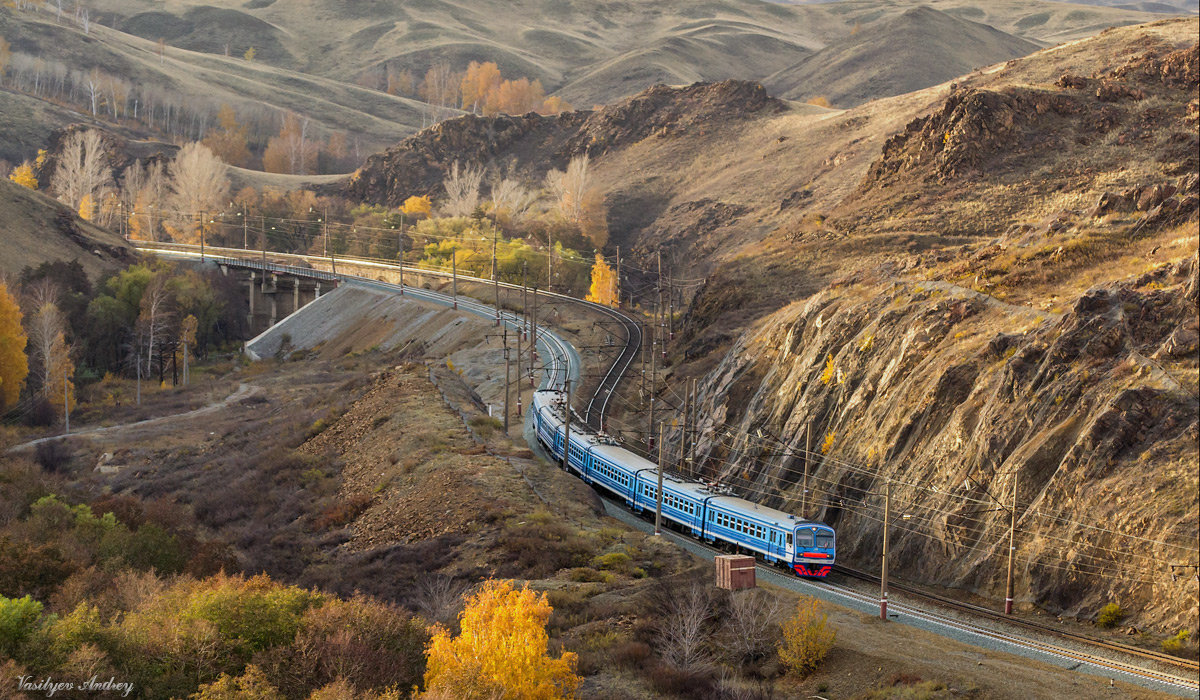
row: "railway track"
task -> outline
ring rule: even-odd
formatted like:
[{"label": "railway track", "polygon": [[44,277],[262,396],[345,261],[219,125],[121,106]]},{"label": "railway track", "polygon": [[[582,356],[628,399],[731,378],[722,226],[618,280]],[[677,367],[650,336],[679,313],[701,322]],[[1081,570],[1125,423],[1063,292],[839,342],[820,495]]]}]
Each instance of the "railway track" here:
[{"label": "railway track", "polygon": [[[1092,673],[1118,675],[1179,694],[1200,692],[1200,679],[1189,677],[1047,642],[966,621],[939,612],[893,601],[889,609],[900,621],[938,627],[1070,664],[1069,668],[1090,667]],[[1037,623],[1004,616],[990,610],[892,583],[889,588],[957,611],[1022,628],[1086,647],[1110,652],[1192,673],[1200,667],[1196,662],[1122,644],[1097,640]],[[610,400],[641,346],[641,327],[617,311],[560,294],[537,292],[545,296],[587,305],[606,314],[625,327],[626,345],[611,364],[589,401],[583,419],[596,430],[601,426]],[[878,609],[877,596],[827,581],[819,583],[798,579],[760,562],[757,568],[763,578],[800,592],[826,592],[845,601],[853,601],[859,608]],[[542,388],[560,388],[571,375],[572,354],[569,343],[539,326],[538,336],[549,359],[543,374]],[[643,520],[601,493],[609,513],[644,530],[649,525]],[[687,549],[714,555],[721,551],[679,533],[663,530]],[[152,244],[138,247],[159,252],[182,252],[188,257],[198,257],[194,246]],[[405,286],[406,293],[447,305],[449,295]],[[458,305],[482,317],[494,317],[495,310],[483,303],[460,300]],[[841,566],[834,570],[851,578],[878,583],[878,577]],[[271,257],[309,262],[309,258],[325,264],[328,258],[272,253]],[[370,284],[400,290],[399,285],[347,275],[337,276]],[[236,257],[258,258],[238,249],[208,249],[219,255],[234,253]],[[354,258],[346,261],[395,269],[396,264]],[[405,267],[413,273],[449,277],[448,273]],[[490,280],[460,275],[464,281],[492,284]],[[514,314],[503,322],[516,325],[520,317]],[[521,289],[520,285],[500,284],[509,289]]]},{"label": "railway track", "polygon": [[[1200,662],[1174,656],[1164,653],[1086,636],[1036,622],[1000,613],[981,606],[954,600],[889,580],[889,590],[900,591],[912,597],[926,600],[947,608],[994,620],[1012,626],[1036,631],[1046,635],[1077,643],[1121,653],[1192,673],[1200,673]],[[879,576],[838,565],[833,570],[851,578],[872,583],[879,583]]]}]

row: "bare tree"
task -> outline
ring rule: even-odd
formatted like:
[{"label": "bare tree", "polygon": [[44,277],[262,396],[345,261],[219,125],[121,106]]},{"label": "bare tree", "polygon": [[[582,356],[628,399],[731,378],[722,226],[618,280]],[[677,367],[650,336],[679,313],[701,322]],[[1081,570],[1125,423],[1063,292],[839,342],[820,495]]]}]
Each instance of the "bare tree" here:
[{"label": "bare tree", "polygon": [[584,201],[589,184],[589,156],[585,154],[571,159],[565,172],[554,169],[548,172],[545,178],[544,185],[561,214],[570,221],[579,222],[582,218]]},{"label": "bare tree", "polygon": [[507,211],[511,219],[515,222],[521,221],[537,199],[537,193],[525,186],[511,171],[507,176],[494,175],[491,187],[491,198],[494,212]]},{"label": "bare tree", "polygon": [[171,204],[173,211],[172,222],[181,236],[188,239],[197,234],[196,225],[205,212],[214,214],[226,201],[230,185],[227,175],[227,166],[204,145],[194,141],[181,149],[170,167]]},{"label": "bare tree", "polygon": [[448,576],[437,574],[431,574],[418,579],[415,586],[415,603],[419,611],[428,621],[448,625],[452,624],[464,605],[463,597],[469,588],[466,583]]},{"label": "bare tree", "polygon": [[100,132],[94,129],[85,131],[76,131],[68,136],[56,164],[53,180],[54,189],[59,199],[74,209],[78,209],[85,198],[90,198],[93,203],[99,201],[101,190],[111,183],[111,174],[106,162],[106,157]]},{"label": "bare tree", "polygon": [[48,280],[42,280],[25,291],[28,299],[27,306],[34,310],[27,323],[27,333],[30,358],[34,361],[32,369],[36,386],[43,388],[49,385],[48,373],[56,339],[64,334],[66,329],[66,319],[57,304],[59,295],[57,287]]},{"label": "bare tree", "polygon": [[711,619],[714,611],[710,594],[707,588],[696,582],[684,589],[671,591],[664,600],[663,620],[658,631],[658,641],[664,660],[677,668],[684,670],[698,669],[708,666],[713,660],[708,646]]},{"label": "bare tree", "polygon": [[788,611],[780,597],[760,589],[734,592],[730,597],[728,609],[719,638],[721,647],[735,666],[739,666],[766,658],[773,653],[780,635],[780,625]]},{"label": "bare tree", "polygon": [[483,175],[483,169],[472,165],[462,169],[456,159],[453,163],[450,171],[443,183],[447,198],[443,208],[450,216],[466,216],[472,213],[479,204],[479,190]]}]

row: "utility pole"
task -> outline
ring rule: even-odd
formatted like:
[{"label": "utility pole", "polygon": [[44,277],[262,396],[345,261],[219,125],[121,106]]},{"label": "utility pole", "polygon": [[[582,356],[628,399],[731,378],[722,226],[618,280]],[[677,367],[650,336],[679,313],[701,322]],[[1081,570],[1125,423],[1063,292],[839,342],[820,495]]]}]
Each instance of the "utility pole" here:
[{"label": "utility pole", "polygon": [[505,435],[507,437],[510,425],[509,422],[510,406],[509,402],[510,398],[510,373],[511,361],[508,343],[507,334],[508,327],[505,324],[502,336],[504,345],[505,378],[504,391],[504,412],[503,423]]},{"label": "utility pole", "polygon": [[[528,288],[527,285],[527,261],[522,261],[522,315],[521,332],[527,339],[529,315]],[[518,356],[518,376],[520,372],[519,354]]]},{"label": "utility pole", "polygon": [[501,321],[501,316],[500,295],[498,281],[497,258],[497,244],[498,234],[493,236],[492,265],[492,275],[495,293],[495,311],[496,309],[495,325],[500,325]]},{"label": "utility pole", "polygon": [[1015,544],[1015,529],[1017,517],[1017,475],[1014,471],[1011,508],[1009,548],[1007,570],[1006,594],[1004,611],[1006,615],[1011,615],[1013,606],[1013,587]]},{"label": "utility pole", "polygon": [[521,359],[522,353],[522,329],[518,328],[516,332],[516,359],[515,363],[516,371],[515,383],[516,387],[516,415],[519,419],[522,415],[521,380],[520,376],[522,367]]},{"label": "utility pole", "polygon": [[188,386],[189,369],[188,344],[185,340],[183,343],[183,357],[184,361],[183,374],[183,384]]},{"label": "utility pole", "polygon": [[530,323],[530,355],[529,378],[531,388],[535,388],[534,377],[535,368],[534,364],[537,357],[537,286],[535,285],[532,291],[532,299]]},{"label": "utility pole", "polygon": [[562,457],[562,468],[564,471],[568,470],[569,448],[570,423],[571,417],[571,379],[566,379],[565,385],[564,424],[564,439]]},{"label": "utility pole", "polygon": [[243,218],[244,240],[243,249],[248,251],[248,216],[246,211],[246,207],[244,205],[242,214]]},{"label": "utility pole", "polygon": [[663,425],[660,421],[659,428],[659,451],[657,469],[656,513],[655,522],[655,530],[654,535],[658,537],[661,533],[661,522],[663,497],[662,493],[663,487],[663,472],[664,452],[665,438]]},{"label": "utility pole", "polygon": [[[652,350],[651,357],[651,373],[649,399],[650,403],[648,421],[648,431],[649,439],[648,450],[652,453],[654,449],[654,417],[656,400],[657,376],[657,356]],[[654,333],[657,334],[657,326]]]},{"label": "utility pole", "polygon": [[139,407],[141,403],[141,378],[140,353],[140,349],[136,354],[137,377],[136,390],[136,403]]},{"label": "utility pole", "polygon": [[696,379],[692,379],[691,384],[691,430],[688,431],[688,474],[696,473],[696,420],[700,416],[700,412],[696,407]]},{"label": "utility pole", "polygon": [[204,261],[205,257],[205,235],[204,226],[207,212],[201,211],[199,231],[200,235],[200,253],[201,261]]},{"label": "utility pole", "polygon": [[673,287],[670,276],[668,274],[667,283],[667,287],[668,305],[669,309],[668,314],[669,336],[670,341],[674,341],[674,326],[675,304],[675,296]]},{"label": "utility pole", "polygon": [[68,380],[67,371],[64,369],[63,373],[64,381],[63,391],[64,395],[64,409],[65,425],[64,434],[70,434],[70,410],[68,388]]},{"label": "utility pole", "polygon": [[887,608],[888,600],[888,560],[890,513],[891,483],[888,478],[885,488],[885,500],[882,555],[881,562],[880,618],[884,621],[888,620]]},{"label": "utility pole", "polygon": [[458,310],[457,299],[457,267],[456,263],[457,257],[454,251],[452,254],[452,289],[453,309]]},{"label": "utility pole", "polygon": [[326,206],[323,210],[323,216],[322,220],[323,226],[323,245],[326,255],[328,255],[329,244],[328,214],[328,209]]},{"label": "utility pole", "polygon": [[402,226],[401,233],[398,240],[398,246],[399,250],[398,254],[399,272],[400,295],[404,294],[404,252],[403,214],[402,216]]},{"label": "utility pole", "polygon": [[615,283],[616,289],[616,300],[618,309],[621,308],[621,260],[620,247],[617,245],[616,252],[616,279]]},{"label": "utility pole", "polygon": [[646,323],[640,322],[641,335],[643,339],[641,350],[641,370],[640,374],[641,378],[640,408],[644,409],[647,395],[647,374],[646,370],[647,344],[645,343],[646,333]]},{"label": "utility pole", "polygon": [[552,293],[552,260],[553,248],[552,239],[548,233],[547,262],[547,291]]},{"label": "utility pole", "polygon": [[810,449],[811,424],[806,424],[805,429],[805,448],[802,489],[801,510],[801,518],[807,521],[808,487],[808,479],[809,463],[811,454]]},{"label": "utility pole", "polygon": [[679,473],[687,473],[686,462],[688,446],[691,406],[690,387],[690,380],[685,384],[684,393],[683,419],[681,429],[679,463]]},{"label": "utility pole", "polygon": [[267,230],[265,224],[265,215],[260,215],[260,223],[262,228],[260,237],[264,275],[265,280],[265,275],[267,260],[266,252],[267,240]]}]

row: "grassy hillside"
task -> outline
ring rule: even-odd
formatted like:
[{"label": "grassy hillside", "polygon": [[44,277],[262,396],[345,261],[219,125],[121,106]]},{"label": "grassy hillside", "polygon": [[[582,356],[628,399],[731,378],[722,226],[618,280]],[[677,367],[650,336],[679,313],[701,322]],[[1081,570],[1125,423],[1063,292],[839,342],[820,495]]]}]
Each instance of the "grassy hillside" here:
[{"label": "grassy hillside", "polygon": [[84,222],[68,209],[53,199],[4,179],[0,183],[0,221],[4,222],[0,240],[3,244],[4,255],[0,257],[0,275],[14,276],[27,266],[34,267],[44,262],[57,261],[78,261],[93,280],[101,273],[129,264],[133,259],[132,248],[119,236]]},{"label": "grassy hillside", "polygon": [[1037,50],[1036,44],[985,25],[959,18],[921,5],[894,18],[879,21],[868,31],[860,31],[842,42],[833,44],[800,62],[766,79],[764,83],[772,92],[786,98],[802,100],[823,96],[836,106],[851,106],[875,98],[899,95],[952,79],[978,68],[1029,54]]}]

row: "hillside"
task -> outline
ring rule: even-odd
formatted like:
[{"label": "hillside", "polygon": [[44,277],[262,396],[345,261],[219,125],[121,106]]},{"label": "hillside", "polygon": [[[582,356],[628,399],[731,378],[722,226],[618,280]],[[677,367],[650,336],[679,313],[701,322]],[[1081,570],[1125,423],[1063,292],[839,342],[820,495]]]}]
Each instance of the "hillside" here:
[{"label": "hillside", "polygon": [[43,262],[60,261],[78,261],[93,280],[101,274],[134,262],[134,251],[120,236],[81,220],[71,211],[53,199],[4,179],[0,183],[0,221],[4,222],[0,235],[4,254],[0,258],[0,276],[17,276],[26,266],[35,267]]},{"label": "hillside", "polygon": [[[1030,52],[1031,48],[1084,37],[1108,27],[1149,21],[1155,14],[1125,9],[1024,0],[1004,0],[979,8],[962,0],[938,0],[931,11],[910,12],[908,5],[874,0],[793,6],[750,0],[721,0],[700,5],[685,0],[577,2],[527,0],[499,5],[493,0],[347,3],[324,0],[265,2],[175,0],[151,5],[139,0],[92,0],[86,17],[33,4],[0,10],[0,35],[12,45],[13,55],[0,92],[0,110],[13,117],[0,126],[0,159],[17,162],[34,155],[39,138],[75,122],[102,121],[132,139],[196,140],[212,129],[221,105],[230,105],[247,132],[256,160],[289,112],[303,120],[306,138],[329,149],[316,172],[348,172],[367,155],[458,112],[457,76],[471,61],[496,62],[505,78],[539,80],[545,92],[582,108],[610,103],[652,86],[735,79],[764,81],[784,97],[832,95],[839,106],[927,87],[975,67]],[[442,65],[450,73],[432,92],[423,83],[429,70]],[[905,41],[920,41],[924,50],[893,61]],[[996,31],[953,21],[952,17],[993,27]]]},{"label": "hillside", "polygon": [[882,20],[869,31],[861,31],[842,41],[828,46],[797,64],[766,78],[763,83],[774,95],[804,101],[821,95],[837,106],[852,106],[871,99],[908,93],[967,74],[975,69],[1030,54],[1039,48],[1036,44],[985,25],[956,17],[921,5],[891,19]]},{"label": "hillside", "polygon": [[[899,536],[905,576],[996,596],[996,544],[1006,520],[961,509],[973,478],[990,494],[1008,494],[1018,473],[1018,502],[1036,504],[1026,517],[1020,601],[1087,618],[1109,599],[1136,606],[1140,624],[1195,625],[1195,609],[1173,605],[1186,596],[1165,570],[1109,578],[1104,572],[1138,551],[1127,539],[1054,524],[1095,512],[1127,534],[1147,532],[1157,558],[1186,557],[1196,543],[1196,435],[1198,374],[1195,325],[1197,182],[1197,19],[1120,28],[930,88],[841,110],[780,103],[755,84],[733,82],[653,89],[592,113],[546,118],[453,119],[370,160],[346,189],[352,197],[395,204],[407,193],[437,193],[441,174],[454,158],[485,164],[513,163],[530,181],[576,152],[592,155],[591,176],[605,194],[611,247],[621,246],[627,287],[641,305],[653,304],[655,257],[660,251],[687,307],[666,374],[668,384],[699,376],[705,409],[705,474],[794,509],[799,462],[744,437],[760,426],[790,445],[821,445],[810,475],[821,482],[820,517],[853,533],[844,539],[849,560],[868,566],[878,552],[878,502],[862,499],[889,476],[909,484],[962,484],[966,490],[908,491],[901,497],[930,514],[918,532]],[[1111,497],[1151,478],[1160,496],[1146,502]],[[1089,546],[1079,552],[1062,548],[1081,537]],[[959,546],[955,567],[938,564]]]}]

